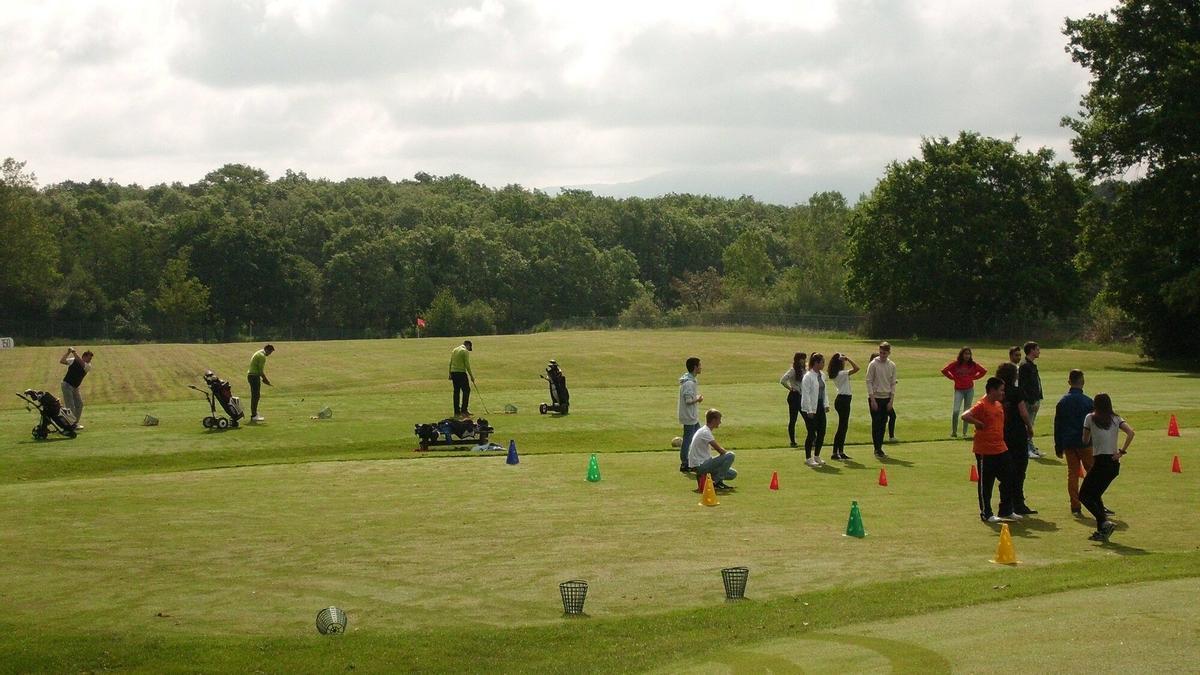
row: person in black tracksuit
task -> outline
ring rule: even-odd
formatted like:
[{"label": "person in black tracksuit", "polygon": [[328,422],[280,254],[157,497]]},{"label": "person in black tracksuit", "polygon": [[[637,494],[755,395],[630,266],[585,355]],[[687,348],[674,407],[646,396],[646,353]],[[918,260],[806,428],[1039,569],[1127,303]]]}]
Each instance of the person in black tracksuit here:
[{"label": "person in black tracksuit", "polygon": [[1004,438],[1010,456],[1012,481],[1007,496],[1002,493],[999,512],[1002,517],[1010,517],[1015,519],[1039,513],[1026,504],[1023,488],[1029,462],[1028,447],[1028,440],[1032,433],[1032,428],[1026,406],[1025,398],[1017,383],[1018,368],[1009,362],[997,367],[996,375],[1005,383],[1005,389],[1003,402],[1005,415]]}]

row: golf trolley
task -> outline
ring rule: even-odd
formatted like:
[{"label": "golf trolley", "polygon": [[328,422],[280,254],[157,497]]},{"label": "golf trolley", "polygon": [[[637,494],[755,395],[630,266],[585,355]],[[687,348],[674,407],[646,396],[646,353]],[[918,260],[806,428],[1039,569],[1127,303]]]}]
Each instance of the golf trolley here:
[{"label": "golf trolley", "polygon": [[[230,383],[219,378],[210,369],[204,373],[204,380],[210,391],[206,391],[194,385],[187,386],[202,393],[206,398],[210,406],[210,415],[202,419],[203,428],[222,430],[239,427],[238,422],[244,415],[239,398],[231,394]],[[218,415],[217,410],[218,403],[228,417]]]},{"label": "golf trolley", "polygon": [[[487,449],[493,449],[489,439],[494,430],[489,424],[487,420],[482,418],[477,421],[470,419],[455,419],[447,418],[439,422],[414,425],[414,432],[419,440],[419,451],[426,451],[433,449],[456,449],[452,446],[470,445],[475,446],[482,446]],[[503,449],[496,445],[495,449]]]},{"label": "golf trolley", "polygon": [[62,406],[58,399],[48,392],[27,389],[22,393],[15,394],[27,403],[27,410],[37,409],[40,417],[39,425],[32,429],[33,440],[46,440],[51,431],[72,439],[76,437],[76,418],[71,410]]},{"label": "golf trolley", "polygon": [[569,393],[566,382],[566,377],[555,360],[550,360],[546,368],[546,373],[539,376],[548,382],[552,404],[542,403],[539,407],[540,414],[545,414],[550,411],[564,415],[569,413]]}]

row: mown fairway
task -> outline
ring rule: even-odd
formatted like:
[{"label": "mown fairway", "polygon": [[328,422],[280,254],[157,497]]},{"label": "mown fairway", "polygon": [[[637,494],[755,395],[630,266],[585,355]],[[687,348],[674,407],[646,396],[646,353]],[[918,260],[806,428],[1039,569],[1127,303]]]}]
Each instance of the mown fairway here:
[{"label": "mown fairway", "polygon": [[[287,671],[498,670],[783,670],[787,662],[811,672],[877,667],[862,645],[883,645],[893,669],[1002,669],[940,636],[964,622],[996,641],[1009,634],[1022,597],[1039,596],[1031,622],[1090,624],[1105,606],[1126,607],[1113,621],[1140,617],[1147,631],[1195,619],[1186,603],[1126,603],[1098,588],[1095,601],[1047,592],[1162,579],[1168,596],[1196,595],[1200,565],[1195,419],[1200,418],[1200,380],[1193,374],[1152,370],[1125,353],[1045,349],[1040,364],[1048,400],[1036,427],[1049,459],[1031,462],[1027,492],[1040,517],[1012,526],[1020,567],[990,566],[997,531],[977,519],[968,443],[948,439],[951,384],[938,373],[959,346],[897,343],[899,444],[889,446],[888,488],[876,485],[880,465],[871,456],[862,374],[857,375],[849,462],[813,472],[786,443],[784,391],[777,381],[795,351],[848,351],[864,368],[872,344],[845,338],[725,331],[614,331],[479,338],[472,359],[481,392],[471,408],[519,406],[518,415],[489,415],[501,444],[515,438],[523,461],[506,467],[502,452],[489,457],[416,453],[412,425],[449,414],[448,352],[457,339],[275,344],[262,406],[267,424],[220,433],[200,428],[207,404],[186,386],[212,367],[248,400],[243,372],[255,345],[96,346],[95,370],[84,383],[86,429],[78,439],[35,443],[28,437],[35,420],[14,396],[0,411],[0,511],[4,516],[0,670],[252,670]],[[1050,454],[1053,407],[1072,366],[1088,371],[1088,393],[1108,392],[1139,434],[1107,499],[1121,525],[1108,546],[1085,541],[1093,523],[1067,514],[1063,464]],[[693,484],[676,472],[675,381],[692,353],[702,357],[704,402],[727,413],[717,438],[737,452],[738,490],[713,509],[698,507]],[[61,348],[21,348],[0,352],[0,384],[5,391],[59,387]],[[558,358],[570,380],[573,414],[560,418],[536,414],[547,393],[539,374],[548,358]],[[562,620],[556,583],[573,577],[590,581],[586,620]],[[1198,657],[1194,629],[1189,638],[1154,649],[1141,664],[1176,670]],[[749,602],[725,606],[718,569],[731,565],[750,566]],[[333,603],[349,612],[351,633],[337,638],[319,637],[311,624],[317,610]],[[851,499],[860,501],[869,535],[864,541],[842,537]],[[1004,345],[974,345],[977,358],[991,370],[1005,355]],[[603,481],[584,481],[589,453],[598,453]],[[1182,439],[1165,436],[1170,413],[1184,426]],[[332,420],[309,420],[325,404],[335,410]],[[772,470],[780,473],[781,491],[766,490]],[[139,426],[147,412],[162,419],[159,427]],[[1171,456],[1180,455],[1185,473],[1170,473]],[[869,623],[908,615],[900,624]],[[830,629],[847,640],[822,639]]]}]

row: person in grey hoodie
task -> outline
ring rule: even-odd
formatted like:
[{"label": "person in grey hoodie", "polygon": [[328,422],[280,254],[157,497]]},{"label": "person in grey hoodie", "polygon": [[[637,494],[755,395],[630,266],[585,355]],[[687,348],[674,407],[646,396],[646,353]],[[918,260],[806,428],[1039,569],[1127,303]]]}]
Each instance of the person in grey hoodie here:
[{"label": "person in grey hoodie", "polygon": [[703,401],[703,396],[698,391],[697,377],[701,371],[701,359],[693,356],[688,358],[685,364],[687,371],[679,379],[678,420],[683,427],[682,442],[680,449],[680,473],[686,473],[690,472],[688,456],[692,438],[700,425],[698,409],[698,404]]}]

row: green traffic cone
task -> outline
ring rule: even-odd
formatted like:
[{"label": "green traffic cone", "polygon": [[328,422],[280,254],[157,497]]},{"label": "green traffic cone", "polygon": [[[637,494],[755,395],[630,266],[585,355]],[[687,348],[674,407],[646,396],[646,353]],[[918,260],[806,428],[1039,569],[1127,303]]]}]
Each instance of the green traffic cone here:
[{"label": "green traffic cone", "polygon": [[597,482],[601,480],[600,471],[596,454],[592,454],[589,461],[587,476],[587,481],[592,482]]},{"label": "green traffic cone", "polygon": [[856,500],[852,502],[846,533],[846,536],[861,538],[866,536],[859,506]]}]

